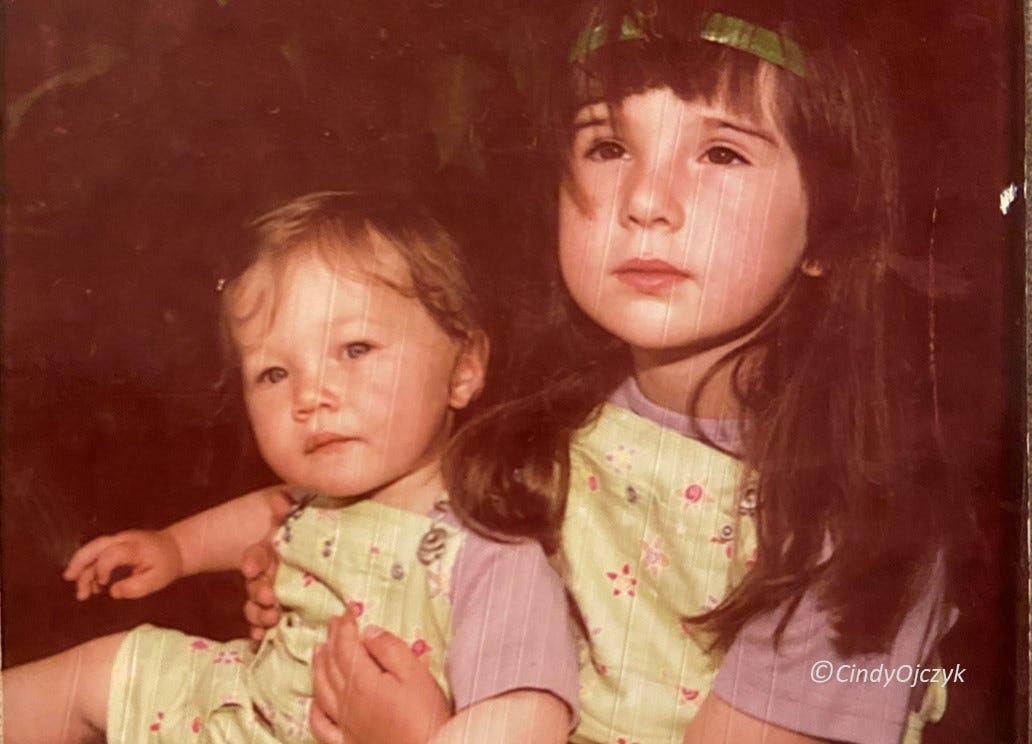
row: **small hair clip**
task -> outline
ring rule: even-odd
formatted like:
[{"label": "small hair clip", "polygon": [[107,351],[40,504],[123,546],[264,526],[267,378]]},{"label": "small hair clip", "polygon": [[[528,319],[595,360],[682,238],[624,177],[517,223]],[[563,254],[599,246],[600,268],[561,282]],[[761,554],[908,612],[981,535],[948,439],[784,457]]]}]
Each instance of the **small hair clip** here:
[{"label": "small hair clip", "polygon": [[215,293],[221,293],[225,288],[227,281],[224,277],[218,277],[215,287]]}]

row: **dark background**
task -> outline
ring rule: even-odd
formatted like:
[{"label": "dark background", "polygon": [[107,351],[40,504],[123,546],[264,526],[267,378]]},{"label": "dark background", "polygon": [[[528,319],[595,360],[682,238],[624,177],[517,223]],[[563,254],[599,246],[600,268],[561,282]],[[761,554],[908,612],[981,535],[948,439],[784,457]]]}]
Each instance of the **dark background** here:
[{"label": "dark background", "polygon": [[[4,665],[16,664],[145,620],[223,638],[243,634],[241,581],[233,576],[192,577],[149,599],[117,603],[102,597],[80,605],[59,572],[79,544],[99,534],[137,526],[159,527],[271,479],[257,458],[218,343],[216,282],[238,267],[246,220],[287,198],[316,189],[398,186],[423,195],[473,250],[478,280],[494,317],[502,318],[531,261],[524,239],[536,161],[523,105],[541,84],[535,62],[554,25],[545,4],[459,1],[109,0],[8,0],[6,10],[6,107],[3,365],[2,633]],[[1027,660],[1023,549],[1023,201],[1002,216],[998,196],[1010,182],[1022,183],[1021,5],[997,0],[867,2],[872,26],[887,52],[901,131],[908,221],[906,249],[916,285],[925,285],[931,264],[938,294],[927,306],[933,325],[940,420],[957,481],[975,497],[989,559],[972,570],[972,588],[961,595],[963,618],[944,644],[944,662],[967,667],[964,684],[953,685],[945,721],[930,730],[927,741],[1024,742]],[[505,346],[505,323],[497,323],[496,350]]]}]

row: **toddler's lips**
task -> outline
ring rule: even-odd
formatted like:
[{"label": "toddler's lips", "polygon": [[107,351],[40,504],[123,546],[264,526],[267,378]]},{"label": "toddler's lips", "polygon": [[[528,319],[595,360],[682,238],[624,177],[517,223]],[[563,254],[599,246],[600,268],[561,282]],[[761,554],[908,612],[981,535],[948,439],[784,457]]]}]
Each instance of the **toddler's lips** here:
[{"label": "toddler's lips", "polygon": [[305,454],[310,454],[317,451],[323,451],[335,449],[354,440],[354,438],[332,432],[320,432],[307,437],[304,444],[304,450]]},{"label": "toddler's lips", "polygon": [[665,290],[689,279],[691,274],[668,263],[657,259],[633,259],[620,265],[614,272],[618,280],[636,290],[648,293]]}]

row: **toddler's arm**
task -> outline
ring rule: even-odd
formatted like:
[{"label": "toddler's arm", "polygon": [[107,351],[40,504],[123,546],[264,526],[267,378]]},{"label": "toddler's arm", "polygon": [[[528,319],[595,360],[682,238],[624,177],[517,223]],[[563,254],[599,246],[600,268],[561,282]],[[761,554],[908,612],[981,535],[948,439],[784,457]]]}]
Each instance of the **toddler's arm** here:
[{"label": "toddler's arm", "polygon": [[[230,570],[238,566],[245,548],[261,539],[274,523],[274,515],[281,513],[290,499],[280,485],[255,491],[185,519],[161,530],[132,530],[94,539],[76,552],[63,574],[65,579],[76,583],[76,597],[82,601],[106,588],[111,596],[117,598],[137,598],[159,590],[180,577],[207,571]],[[123,566],[131,570],[131,575],[111,583],[112,571]]]}]

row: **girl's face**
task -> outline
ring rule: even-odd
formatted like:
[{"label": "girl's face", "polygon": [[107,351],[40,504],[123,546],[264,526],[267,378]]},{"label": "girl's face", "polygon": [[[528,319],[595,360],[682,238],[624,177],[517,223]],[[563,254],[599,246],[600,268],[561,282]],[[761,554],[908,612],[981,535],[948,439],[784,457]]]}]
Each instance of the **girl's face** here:
[{"label": "girl's face", "polygon": [[566,285],[579,306],[599,324],[638,351],[732,349],[775,304],[797,270],[806,244],[807,200],[796,158],[769,112],[759,119],[734,112],[723,103],[681,99],[666,87],[626,97],[618,108],[599,103],[583,106],[575,117],[568,178],[560,191],[559,220],[560,266]]},{"label": "girl's face", "polygon": [[375,274],[353,265],[334,270],[312,251],[290,260],[278,280],[261,276],[252,278],[256,291],[278,289],[276,300],[266,298],[259,312],[234,332],[241,357],[245,400],[260,452],[273,471],[287,482],[331,496],[382,496],[403,492],[428,469],[433,470],[449,434],[452,409],[468,404],[470,390],[457,388],[457,375],[468,372],[460,346],[441,329],[420,302],[393,289],[411,284],[404,262],[392,247],[377,244]]}]

